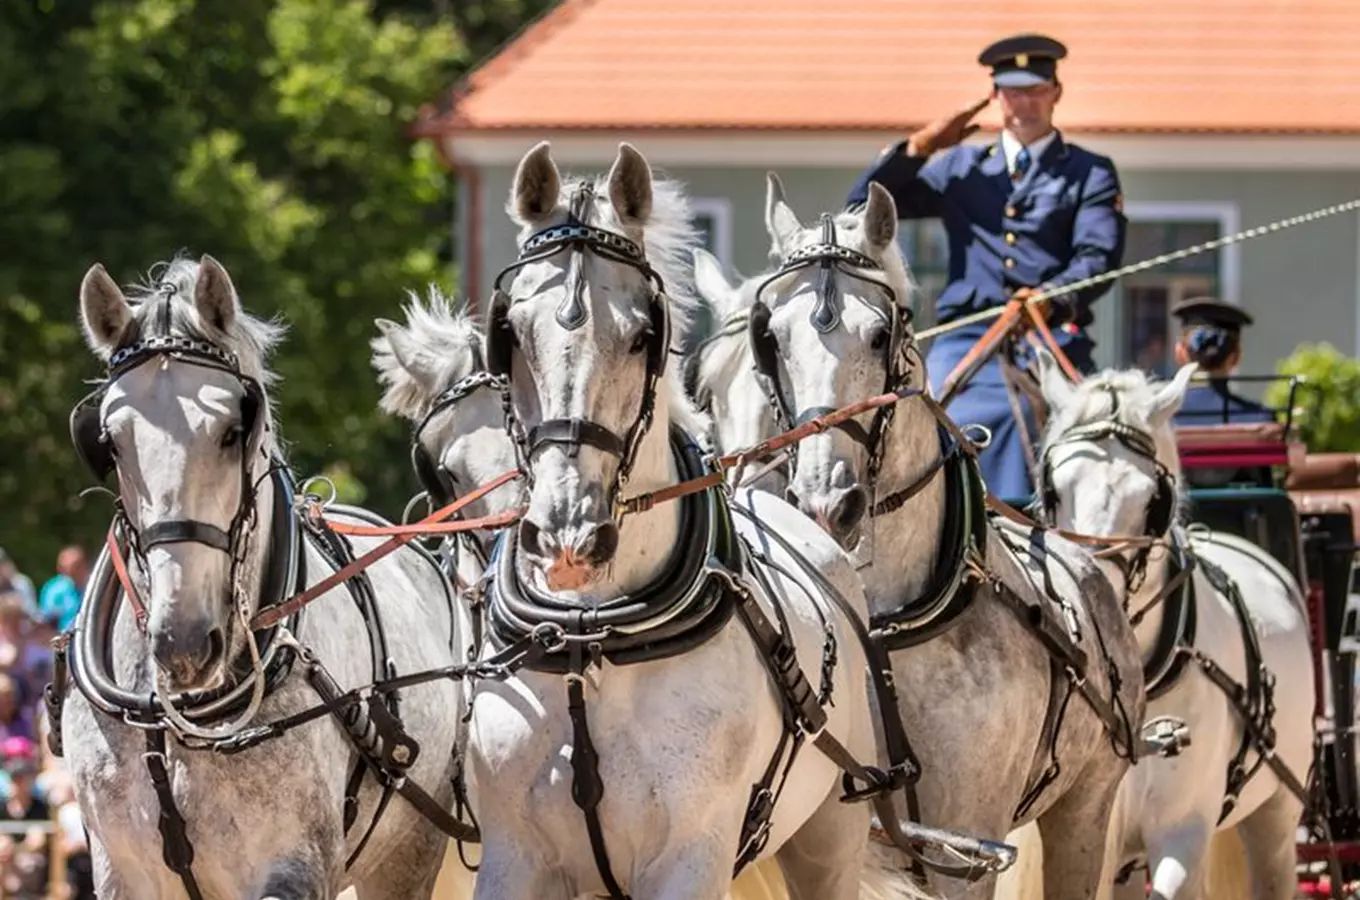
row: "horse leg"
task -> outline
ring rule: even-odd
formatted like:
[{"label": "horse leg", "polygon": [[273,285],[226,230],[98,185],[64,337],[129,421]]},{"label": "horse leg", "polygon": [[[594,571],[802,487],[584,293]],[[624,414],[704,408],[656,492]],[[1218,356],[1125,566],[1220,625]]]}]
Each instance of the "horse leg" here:
[{"label": "horse leg", "polygon": [[1195,900],[1202,894],[1205,878],[1205,861],[1213,831],[1213,823],[1200,819],[1188,819],[1171,828],[1151,833],[1145,832],[1152,886],[1149,900]]},{"label": "horse leg", "polygon": [[1124,767],[1111,767],[1102,756],[1091,761],[1082,777],[1037,819],[1043,848],[1044,900],[1085,900],[1111,897],[1118,840],[1112,840],[1111,830],[1116,828],[1113,818],[1115,800]]},{"label": "horse leg", "polygon": [[690,842],[668,846],[663,854],[648,862],[643,870],[637,874],[629,895],[650,900],[725,900],[732,885],[733,848],[738,844],[737,835],[708,834]]},{"label": "horse leg", "polygon": [[444,860],[444,851],[449,842],[445,834],[431,825],[425,824],[403,840],[401,846],[373,874],[358,885],[358,900],[428,900],[432,897]]},{"label": "horse leg", "polygon": [[1238,832],[1243,844],[1250,874],[1254,900],[1292,900],[1297,889],[1297,853],[1295,833],[1303,811],[1303,805],[1286,787],[1280,786],[1272,796],[1238,825]]},{"label": "horse leg", "polygon": [[864,803],[842,803],[834,789],[818,809],[776,853],[791,900],[853,900],[858,896],[870,824],[869,807]]},{"label": "horse leg", "polygon": [[572,900],[578,893],[566,875],[559,869],[545,865],[539,854],[529,847],[489,841],[482,844],[482,852],[471,900]]}]

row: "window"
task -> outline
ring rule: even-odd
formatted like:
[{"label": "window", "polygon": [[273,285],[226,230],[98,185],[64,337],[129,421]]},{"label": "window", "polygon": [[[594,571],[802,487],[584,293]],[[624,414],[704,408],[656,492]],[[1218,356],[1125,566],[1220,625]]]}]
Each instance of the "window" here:
[{"label": "window", "polygon": [[726,267],[730,267],[732,251],[731,220],[731,202],[725,198],[696,198],[691,200],[691,207],[694,212],[693,220],[703,237],[703,246],[711,253]]},{"label": "window", "polygon": [[947,237],[942,223],[939,219],[905,220],[899,223],[898,241],[912,275],[918,286],[918,292],[913,304],[914,324],[918,330],[935,325],[935,301],[948,282],[948,248]]},{"label": "window", "polygon": [[[1239,302],[1236,287],[1236,247],[1227,247],[1194,255],[1122,277],[1117,290],[1096,305],[1096,320],[1104,325],[1099,343],[1113,345],[1102,364],[1139,367],[1166,379],[1176,372],[1172,350],[1178,335],[1178,323],[1170,312],[1178,302],[1194,296],[1211,295],[1231,304]],[[1126,208],[1129,224],[1124,258],[1127,265],[1214,240],[1237,230],[1237,208],[1231,204],[1156,203],[1148,204],[1130,203]]]}]

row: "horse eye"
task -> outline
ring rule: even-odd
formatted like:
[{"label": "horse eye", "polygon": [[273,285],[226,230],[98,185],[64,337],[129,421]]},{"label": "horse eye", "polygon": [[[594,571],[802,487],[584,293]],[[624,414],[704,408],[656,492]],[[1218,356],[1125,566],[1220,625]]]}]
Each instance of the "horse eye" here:
[{"label": "horse eye", "polygon": [[649,345],[652,335],[650,329],[644,328],[635,336],[629,348],[629,354],[637,354],[642,352]]},{"label": "horse eye", "polygon": [[244,436],[244,430],[242,426],[238,424],[229,428],[224,435],[221,441],[221,448],[228,449],[238,444]]},{"label": "horse eye", "polygon": [[886,328],[877,328],[874,332],[871,338],[870,345],[871,349],[876,350],[881,350],[885,348],[888,340],[888,333]]}]

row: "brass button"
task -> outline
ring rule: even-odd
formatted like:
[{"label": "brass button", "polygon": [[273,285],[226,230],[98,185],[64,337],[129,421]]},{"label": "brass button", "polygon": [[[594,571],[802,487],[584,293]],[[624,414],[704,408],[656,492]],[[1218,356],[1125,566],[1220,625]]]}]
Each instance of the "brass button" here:
[{"label": "brass button", "polygon": [[1014,206],[1008,205],[1005,209],[1005,213],[1006,217],[1011,218],[1015,217],[1017,212]]},{"label": "brass button", "polygon": [[1007,257],[1004,261],[1005,268],[1010,269],[1014,267],[1015,263],[1014,258]]},{"label": "brass button", "polygon": [[1016,235],[1012,232],[1007,232],[1005,236],[1005,240],[1008,245],[1014,245],[1016,242]]}]

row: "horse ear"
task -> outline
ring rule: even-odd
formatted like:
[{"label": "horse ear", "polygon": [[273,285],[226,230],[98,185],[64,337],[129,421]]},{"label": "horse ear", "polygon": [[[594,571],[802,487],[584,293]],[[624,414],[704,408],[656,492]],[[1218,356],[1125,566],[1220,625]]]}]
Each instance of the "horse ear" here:
[{"label": "horse ear", "polygon": [[1192,362],[1183,366],[1171,380],[1160,387],[1154,399],[1153,406],[1150,416],[1150,423],[1156,428],[1164,427],[1180,409],[1184,401],[1190,380],[1198,370],[1198,363]]},{"label": "horse ear", "polygon": [[610,171],[608,180],[609,196],[621,223],[626,226],[640,227],[646,223],[652,211],[653,195],[652,172],[645,158],[630,144],[621,141],[618,155]]},{"label": "horse ear", "polygon": [[106,355],[117,346],[125,330],[132,320],[132,311],[123,293],[101,264],[95,263],[87,272],[81,283],[80,297],[82,325],[88,344],[98,353]]},{"label": "horse ear", "polygon": [[878,252],[884,251],[896,238],[898,223],[895,201],[886,188],[876,182],[870,182],[867,204],[864,215],[864,227],[866,239],[871,247]]},{"label": "horse ear", "polygon": [[1075,387],[1049,350],[1041,346],[1036,349],[1041,392],[1050,409],[1060,409],[1067,405],[1072,399],[1075,393]]},{"label": "horse ear", "polygon": [[557,206],[561,182],[559,171],[551,156],[550,142],[542,141],[529,151],[521,160],[516,170],[511,192],[511,213],[520,225],[536,223],[546,217]]},{"label": "horse ear", "polygon": [[805,228],[786,201],[782,182],[774,172],[767,172],[767,191],[765,217],[767,231],[780,255],[786,254],[790,245],[798,233]]},{"label": "horse ear", "polygon": [[727,280],[720,262],[715,256],[702,248],[695,248],[693,252],[695,267],[695,285],[701,297],[715,308],[721,308],[727,296],[733,289],[733,285]]},{"label": "horse ear", "polygon": [[194,290],[194,300],[200,319],[222,334],[229,333],[236,320],[239,304],[234,286],[224,267],[210,255],[204,254],[200,261],[199,271]]}]

